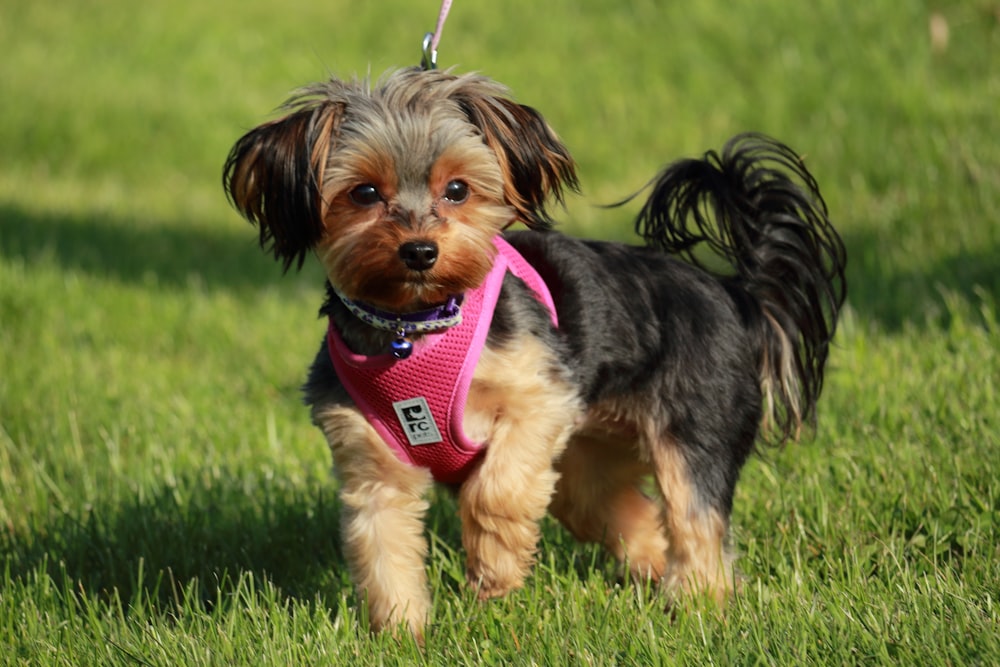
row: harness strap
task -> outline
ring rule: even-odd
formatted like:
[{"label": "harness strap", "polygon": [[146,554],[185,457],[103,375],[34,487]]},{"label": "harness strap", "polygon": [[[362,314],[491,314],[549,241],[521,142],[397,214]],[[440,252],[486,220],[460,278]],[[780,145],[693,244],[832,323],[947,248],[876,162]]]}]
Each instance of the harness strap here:
[{"label": "harness strap", "polygon": [[498,252],[493,267],[481,286],[466,293],[462,308],[462,322],[438,334],[429,334],[415,341],[412,356],[401,361],[388,354],[373,356],[357,355],[350,351],[331,319],[327,338],[329,354],[339,378],[359,409],[401,461],[429,469],[437,481],[449,484],[461,483],[476,463],[486,444],[469,441],[462,427],[465,407],[475,368],[484,347],[504,277],[508,270],[525,282],[548,309],[554,325],[559,326],[550,291],[534,268],[501,237],[495,237],[494,242]]}]

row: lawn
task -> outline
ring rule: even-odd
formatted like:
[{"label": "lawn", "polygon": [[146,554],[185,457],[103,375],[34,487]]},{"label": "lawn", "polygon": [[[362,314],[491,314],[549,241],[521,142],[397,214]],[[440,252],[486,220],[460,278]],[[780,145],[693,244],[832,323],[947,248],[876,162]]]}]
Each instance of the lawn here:
[{"label": "lawn", "polygon": [[1000,659],[1000,8],[998,0],[698,3],[576,1],[455,3],[441,43],[439,64],[489,74],[546,115],[578,159],[583,190],[558,214],[567,233],[629,240],[636,206],[601,208],[639,189],[666,161],[720,147],[731,134],[750,129],[774,134],[806,155],[849,250],[849,298],[830,362],[816,430],[785,449],[766,449],[748,465],[737,493],[733,536],[747,584],[724,615],[692,606],[667,615],[655,593],[619,580],[614,563],[547,520],[535,571],[522,591],[483,605],[465,587],[455,503],[444,491],[433,498],[430,523],[435,604],[426,646],[368,633],[337,542],[338,504],[326,446],[300,402],[299,386],[325,327],[317,315],[323,278],[315,265],[287,275],[256,246],[256,234],[227,204],[221,186],[221,166],[234,140],[267,117],[294,87],[333,74],[350,76],[418,62],[422,33],[434,26],[437,2],[143,2],[54,0],[0,5],[0,631],[0,665],[616,664],[998,664]]}]

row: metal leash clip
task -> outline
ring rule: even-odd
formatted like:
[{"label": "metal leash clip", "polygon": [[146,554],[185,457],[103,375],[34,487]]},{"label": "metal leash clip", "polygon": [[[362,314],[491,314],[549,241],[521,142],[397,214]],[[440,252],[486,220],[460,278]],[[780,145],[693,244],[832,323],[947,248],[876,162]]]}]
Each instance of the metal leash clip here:
[{"label": "metal leash clip", "polygon": [[422,46],[421,68],[426,71],[437,69],[437,51],[433,44],[434,33],[429,32],[424,35]]},{"label": "metal leash clip", "polygon": [[437,69],[437,49],[443,30],[444,25],[453,0],[442,0],[442,2],[434,32],[426,34],[423,40],[422,49],[421,68],[426,71]]}]

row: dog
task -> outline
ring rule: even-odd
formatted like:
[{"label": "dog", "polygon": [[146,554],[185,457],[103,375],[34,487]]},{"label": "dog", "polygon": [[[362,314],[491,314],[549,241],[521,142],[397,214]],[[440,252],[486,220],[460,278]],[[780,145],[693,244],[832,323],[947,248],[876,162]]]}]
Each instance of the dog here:
[{"label": "dog", "polygon": [[329,442],[339,483],[341,535],[346,563],[373,630],[405,628],[422,639],[430,608],[424,528],[428,489],[438,480],[457,494],[469,584],[486,600],[522,586],[535,558],[541,519],[550,511],[577,540],[602,544],[636,580],[653,580],[672,602],[691,595],[724,602],[738,586],[728,534],[734,491],[742,467],[759,442],[783,442],[813,423],[831,341],[846,294],[845,251],[813,177],[793,150],[764,134],[738,134],[719,151],[672,163],[647,185],[649,194],[635,222],[643,246],[577,239],[555,231],[548,205],[579,189],[574,162],[567,148],[536,109],[514,102],[504,86],[481,75],[413,68],[392,71],[375,80],[333,78],[298,90],[278,117],[249,131],[233,145],[222,174],[228,199],[259,231],[259,241],[288,270],[314,253],[327,273],[327,298],[320,312],[330,324],[303,388],[313,421]]}]

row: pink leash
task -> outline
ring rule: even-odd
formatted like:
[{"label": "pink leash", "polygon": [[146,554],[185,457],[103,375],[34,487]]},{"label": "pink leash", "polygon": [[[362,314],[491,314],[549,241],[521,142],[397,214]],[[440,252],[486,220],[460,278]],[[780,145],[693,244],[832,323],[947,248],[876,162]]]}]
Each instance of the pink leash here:
[{"label": "pink leash", "polygon": [[421,67],[425,70],[436,69],[437,63],[437,50],[443,30],[444,25],[451,7],[452,0],[443,0],[441,6],[435,30],[433,33],[426,33],[423,43],[423,51],[421,63]]}]

